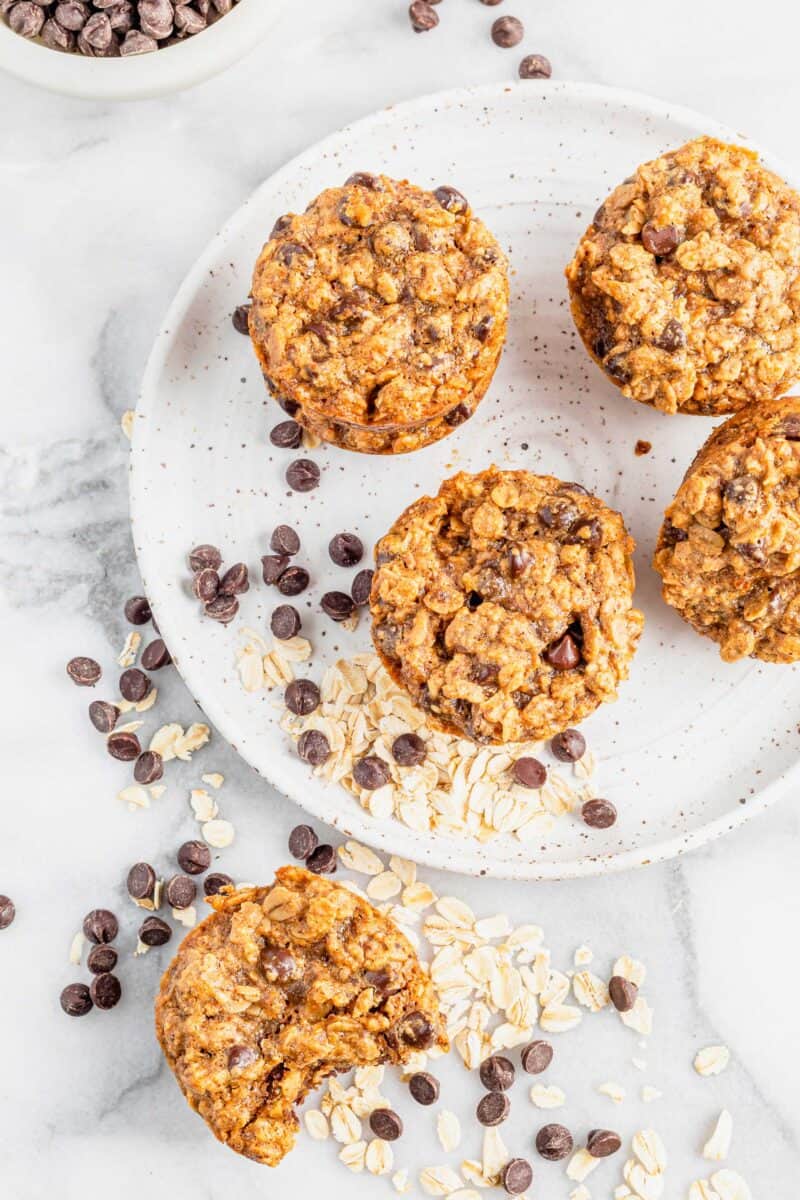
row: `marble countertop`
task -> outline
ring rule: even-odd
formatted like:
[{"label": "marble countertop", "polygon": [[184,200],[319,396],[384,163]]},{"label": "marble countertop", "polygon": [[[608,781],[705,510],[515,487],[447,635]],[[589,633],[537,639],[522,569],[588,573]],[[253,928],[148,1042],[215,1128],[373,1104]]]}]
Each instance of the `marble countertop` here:
[{"label": "marble countertop", "polygon": [[[151,1035],[151,999],[167,952],[130,959],[137,918],[122,885],[129,863],[144,858],[167,868],[175,847],[196,829],[181,795],[198,772],[184,766],[170,777],[170,801],[133,815],[117,799],[119,767],[99,751],[85,719],[85,698],[65,680],[63,663],[75,653],[91,654],[111,666],[126,636],[121,603],[138,589],[127,513],[126,444],[119,417],[132,406],[152,338],[180,279],[224,219],[265,176],[312,141],[379,106],[452,85],[512,78],[519,53],[492,47],[485,30],[496,12],[470,0],[443,0],[436,34],[416,38],[407,30],[404,0],[307,0],[288,5],[271,39],[228,73],[186,94],[130,106],[69,101],[0,77],[0,228],[4,229],[0,322],[4,352],[4,432],[0,461],[4,755],[0,834],[0,890],[16,899],[18,919],[0,938],[0,1190],[9,1200],[82,1199],[112,1190],[123,1199],[257,1195],[393,1195],[388,1181],[348,1174],[331,1147],[308,1142],[274,1175],[217,1147],[182,1101]],[[647,1124],[659,1130],[670,1152],[667,1200],[685,1196],[690,1180],[710,1174],[698,1152],[722,1106],[735,1118],[731,1164],[748,1179],[756,1198],[791,1196],[800,1177],[799,1038],[794,1010],[800,979],[795,943],[800,914],[800,814],[789,800],[733,835],[682,860],[624,876],[562,884],[519,885],[426,875],[438,892],[454,892],[485,915],[501,909],[544,926],[563,966],[581,942],[592,945],[601,973],[622,950],[646,960],[657,1026],[645,1053],[630,1034],[565,1040],[559,1082],[569,1094],[564,1120],[616,1126],[626,1137]],[[757,21],[742,0],[720,6],[677,0],[657,16],[631,0],[604,7],[591,0],[506,0],[529,27],[523,50],[547,53],[557,76],[639,89],[698,109],[749,134],[787,160],[796,159],[798,13]],[[224,809],[239,834],[218,865],[240,879],[265,878],[280,861],[298,809],[272,793],[218,737],[203,751],[202,770],[224,773]],[[58,991],[80,973],[67,962],[70,941],[88,908],[113,907],[123,916],[123,1003],[113,1012],[70,1021],[58,1009]],[[697,1048],[717,1041],[731,1046],[732,1064],[720,1078],[700,1080],[690,1067]],[[160,681],[162,712],[187,724],[198,712],[175,673]],[[396,1159],[412,1168],[443,1160],[426,1119]],[[545,1200],[569,1195],[562,1171],[541,1164],[532,1194]],[[521,1101],[515,1150],[530,1154],[530,1133],[548,1118]],[[588,1181],[594,1199],[609,1197],[621,1178],[621,1160]],[[594,1089],[608,1077],[626,1085],[629,1097],[617,1109]],[[638,1097],[643,1082],[660,1088],[664,1098],[646,1107]],[[476,1154],[476,1133],[465,1124],[464,1153]],[[467,1113],[479,1091],[456,1090]],[[630,1066],[637,1052],[649,1061],[645,1074]]]}]

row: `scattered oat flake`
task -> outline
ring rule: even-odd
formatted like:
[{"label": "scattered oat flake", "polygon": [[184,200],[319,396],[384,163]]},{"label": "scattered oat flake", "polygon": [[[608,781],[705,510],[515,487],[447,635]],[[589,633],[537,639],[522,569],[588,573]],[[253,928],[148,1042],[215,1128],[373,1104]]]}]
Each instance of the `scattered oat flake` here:
[{"label": "scattered oat flake", "polygon": [[701,1049],[697,1054],[694,1060],[694,1070],[703,1077],[716,1076],[726,1069],[730,1061],[730,1049],[724,1045],[713,1045]]},{"label": "scattered oat flake", "polygon": [[540,1016],[540,1025],[543,1031],[551,1033],[557,1033],[566,1032],[576,1027],[581,1022],[581,1013],[578,1008],[568,1005],[559,1004],[544,1009]]},{"label": "scattered oat flake", "polygon": [[584,1181],[599,1164],[602,1160],[594,1157],[584,1148],[579,1148],[572,1156],[566,1170],[567,1177],[572,1181],[580,1183]]},{"label": "scattered oat flake", "polygon": [[218,806],[212,796],[204,789],[193,789],[190,793],[190,804],[196,819],[200,822],[207,822],[212,820],[218,816]]},{"label": "scattered oat flake", "polygon": [[606,983],[595,974],[587,970],[576,973],[572,981],[573,992],[578,1003],[593,1012],[599,1012],[609,1004],[609,992]]},{"label": "scattered oat flake", "polygon": [[461,1189],[463,1182],[457,1173],[449,1166],[445,1165],[427,1167],[420,1172],[419,1179],[420,1185],[427,1195],[436,1197],[447,1196]]},{"label": "scattered oat flake", "polygon": [[723,1109],[718,1117],[713,1131],[703,1148],[703,1157],[711,1161],[722,1162],[728,1157],[731,1145],[733,1129],[732,1116],[728,1110]]},{"label": "scattered oat flake", "polygon": [[443,1149],[448,1152],[454,1151],[461,1142],[461,1129],[458,1117],[452,1111],[444,1110],[437,1116],[437,1135]]},{"label": "scattered oat flake", "polygon": [[85,941],[85,937],[82,931],[78,931],[74,936],[71,942],[68,958],[69,962],[74,965],[80,965]]},{"label": "scattered oat flake", "polygon": [[196,923],[197,915],[195,906],[191,905],[182,909],[172,908],[172,915],[173,919],[188,928],[192,928]]},{"label": "scattered oat flake", "polygon": [[176,757],[184,761],[190,761],[193,753],[204,746],[210,740],[210,730],[207,724],[200,723],[193,723],[177,741],[174,748]]},{"label": "scattered oat flake", "polygon": [[228,820],[215,819],[206,822],[202,825],[201,830],[204,839],[210,846],[221,849],[231,845],[235,837],[235,831],[233,826]]},{"label": "scattered oat flake", "polygon": [[391,871],[384,871],[379,874],[371,877],[365,891],[369,898],[376,901],[385,901],[399,894],[402,888],[401,880]]},{"label": "scattered oat flake", "polygon": [[156,730],[151,739],[149,745],[150,750],[159,753],[165,762],[175,758],[175,746],[183,735],[183,727],[177,723],[168,723]]},{"label": "scattered oat flake", "polygon": [[663,1173],[667,1164],[667,1154],[662,1140],[657,1132],[652,1129],[645,1129],[636,1133],[632,1140],[632,1150],[638,1160],[649,1174],[656,1174]]},{"label": "scattered oat flake", "polygon": [[623,955],[616,960],[612,971],[612,975],[622,977],[633,983],[640,988],[646,979],[646,967],[639,961],[628,955]]},{"label": "scattered oat flake", "polygon": [[752,1193],[744,1178],[734,1170],[725,1168],[712,1174],[710,1182],[721,1200],[752,1200]]},{"label": "scattered oat flake", "polygon": [[318,1109],[310,1109],[303,1113],[304,1122],[309,1135],[316,1140],[324,1140],[329,1137],[330,1131],[328,1120],[324,1114]]},{"label": "scattered oat flake", "polygon": [[540,1109],[554,1109],[564,1106],[566,1102],[566,1095],[558,1086],[546,1086],[542,1084],[537,1084],[532,1087],[530,1093],[530,1097],[534,1105]]},{"label": "scattered oat flake", "polygon": [[505,1165],[509,1160],[510,1156],[497,1127],[489,1127],[484,1130],[481,1165],[484,1176],[490,1178],[497,1178]]},{"label": "scattered oat flake", "polygon": [[405,1167],[393,1173],[391,1181],[392,1185],[397,1193],[401,1195],[407,1194],[412,1190],[413,1186],[409,1178],[409,1172]]},{"label": "scattered oat flake", "polygon": [[620,1084],[610,1081],[600,1085],[597,1089],[599,1093],[608,1097],[616,1104],[620,1104],[625,1099],[626,1093],[625,1089]]},{"label": "scattered oat flake", "polygon": [[574,967],[581,967],[589,965],[593,960],[593,953],[589,946],[583,945],[576,949],[574,956]]},{"label": "scattered oat flake", "polygon": [[263,689],[265,682],[265,657],[258,646],[250,642],[239,650],[236,661],[237,669],[242,686],[246,692],[253,693]]},{"label": "scattered oat flake", "polygon": [[142,635],[136,631],[131,631],[127,636],[122,650],[117,658],[117,662],[119,666],[126,668],[131,666],[135,663],[138,650],[142,640]]},{"label": "scattered oat flake", "polygon": [[138,957],[147,954],[151,947],[137,938],[137,945],[134,951],[134,956]]},{"label": "scattered oat flake", "polygon": [[646,1085],[641,1088],[641,1097],[644,1103],[651,1103],[661,1098],[663,1094],[661,1091],[653,1086]]},{"label": "scattered oat flake", "polygon": [[154,784],[149,787],[149,792],[152,798],[156,800],[160,799],[164,795],[167,790],[166,785],[160,784]]},{"label": "scattered oat flake", "polygon": [[338,848],[338,854],[343,866],[360,874],[364,874],[375,877],[384,871],[384,865],[380,858],[370,849],[355,841],[347,841]]},{"label": "scattered oat flake", "polygon": [[214,788],[214,789],[218,789],[224,784],[224,776],[217,771],[201,775],[201,781]]},{"label": "scattered oat flake", "polygon": [[651,1036],[653,1025],[653,1011],[650,1007],[645,997],[638,995],[632,1008],[628,1011],[618,1014],[623,1024],[645,1037]]},{"label": "scattered oat flake", "polygon": [[394,1157],[391,1145],[383,1139],[375,1138],[368,1143],[365,1155],[365,1166],[372,1175],[381,1176],[389,1174],[392,1170]]},{"label": "scattered oat flake", "polygon": [[703,1180],[699,1180],[693,1182],[690,1186],[687,1200],[720,1200],[719,1194],[713,1189],[709,1181]]},{"label": "scattered oat flake", "polygon": [[338,1156],[341,1162],[355,1173],[359,1173],[364,1170],[367,1145],[363,1140],[344,1145]]},{"label": "scattered oat flake", "polygon": [[135,414],[134,410],[127,409],[123,413],[120,420],[120,425],[123,433],[128,440],[132,439]]},{"label": "scattered oat flake", "polygon": [[118,799],[126,803],[131,811],[150,807],[150,797],[145,788],[140,785],[131,785],[121,790],[118,794]]},{"label": "scattered oat flake", "polygon": [[571,1192],[569,1194],[569,1200],[591,1200],[591,1194],[588,1188],[583,1184],[579,1184],[579,1186]]},{"label": "scattered oat flake", "polygon": [[343,1144],[353,1144],[360,1141],[362,1134],[362,1125],[360,1120],[345,1103],[338,1103],[334,1107],[330,1116],[331,1131],[335,1140]]}]

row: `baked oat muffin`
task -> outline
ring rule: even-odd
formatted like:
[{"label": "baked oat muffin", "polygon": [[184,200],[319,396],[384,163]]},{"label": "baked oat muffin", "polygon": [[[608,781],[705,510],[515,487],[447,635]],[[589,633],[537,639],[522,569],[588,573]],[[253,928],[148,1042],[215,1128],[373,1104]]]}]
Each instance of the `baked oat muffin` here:
[{"label": "baked oat muffin", "polygon": [[800,376],[800,196],[745,149],[703,136],[642,166],[612,193],[595,215],[566,271],[574,319],[587,350],[625,395],[669,413],[727,414],[754,402],[774,398]]},{"label": "baked oat muffin", "polygon": [[504,742],[545,738],[579,722],[602,703],[616,698],[618,683],[625,678],[643,626],[643,615],[632,607],[634,576],[631,557],[634,546],[621,517],[577,484],[520,471],[502,471],[495,467],[476,475],[461,473],[443,483],[436,497],[424,497],[412,504],[378,543],[371,599],[373,641],[387,669],[438,728],[482,742]]},{"label": "baked oat muffin", "polygon": [[723,660],[734,661],[748,655],[776,663],[800,660],[800,397],[786,397],[776,401],[765,401],[729,419],[714,431],[696,457],[666,513],[653,563],[662,577],[664,598],[700,633],[718,642]]},{"label": "baked oat muffin", "polygon": [[351,891],[300,868],[291,866],[278,869],[274,886],[225,892],[209,900],[216,911],[186,937],[163,978],[156,1004],[156,1030],[161,1047],[190,1106],[200,1113],[217,1138],[239,1153],[274,1167],[293,1146],[299,1124],[293,1108],[326,1077],[354,1066],[404,1061],[412,1052],[435,1044],[447,1048],[435,993],[408,940],[389,919]]},{"label": "baked oat muffin", "polygon": [[507,263],[498,243],[455,188],[440,187],[433,194],[406,182],[362,173],[351,176],[343,187],[327,189],[302,213],[280,217],[254,268],[249,329],[267,384],[282,406],[312,433],[343,448],[373,453],[398,453],[413,450],[440,439],[471,416],[487,389],[498,362],[506,334],[508,295]]}]

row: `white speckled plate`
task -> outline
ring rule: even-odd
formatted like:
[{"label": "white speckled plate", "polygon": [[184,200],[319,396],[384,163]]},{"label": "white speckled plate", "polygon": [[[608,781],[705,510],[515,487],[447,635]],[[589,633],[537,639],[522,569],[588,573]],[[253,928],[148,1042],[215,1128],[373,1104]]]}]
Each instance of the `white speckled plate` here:
[{"label": "white speckled plate", "polygon": [[[264,183],[206,250],[181,287],[151,354],[135,425],[131,483],[135,543],[148,596],[178,668],[209,718],[263,776],[314,815],[375,846],[447,869],[529,879],[571,877],[621,869],[677,855],[734,827],[784,791],[798,755],[798,671],[749,661],[728,666],[663,603],[649,562],[662,510],[712,423],[700,417],[666,417],[624,399],[589,361],[572,328],[562,271],[599,201],[637,164],[702,132],[741,141],[742,137],[699,115],[640,96],[588,85],[525,83],[443,93],[380,112],[308,150]],[[600,761],[597,787],[617,805],[621,818],[611,831],[589,831],[574,817],[559,818],[551,835],[532,845],[504,837],[482,845],[373,819],[343,789],[313,779],[280,730],[274,695],[244,693],[234,667],[237,630],[243,623],[264,631],[277,596],[260,583],[259,559],[277,522],[297,526],[314,585],[301,599],[305,631],[316,647],[309,673],[317,678],[335,655],[370,646],[367,622],[349,636],[317,610],[322,591],[348,586],[352,573],[333,567],[324,548],[333,533],[353,529],[370,546],[406,505],[458,469],[480,470],[492,462],[578,480],[624,514],[637,542],[638,604],[646,613],[645,634],[620,700],[593,715],[582,728]],[[510,337],[497,377],[475,417],[440,444],[397,459],[361,456],[325,446],[312,453],[322,469],[322,485],[307,496],[288,492],[282,475],[294,453],[273,450],[266,433],[283,414],[267,397],[248,342],[232,329],[229,313],[247,296],[252,265],[278,214],[301,209],[320,191],[357,170],[383,171],[430,187],[448,181],[462,190],[510,252],[513,273]],[[255,584],[243,599],[240,621],[225,629],[202,617],[188,586],[187,549],[204,540],[221,546],[227,562],[247,561]],[[649,455],[634,454],[637,439],[653,443]]]}]

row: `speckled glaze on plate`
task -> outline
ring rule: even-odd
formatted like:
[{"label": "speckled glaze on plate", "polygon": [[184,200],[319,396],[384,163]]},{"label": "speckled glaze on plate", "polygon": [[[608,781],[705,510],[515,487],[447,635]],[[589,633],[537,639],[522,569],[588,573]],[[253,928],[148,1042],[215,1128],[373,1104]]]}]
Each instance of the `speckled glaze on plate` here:
[{"label": "speckled glaze on plate", "polygon": [[[624,399],[588,359],[571,322],[563,271],[596,206],[634,166],[701,133],[741,142],[747,139],[699,115],[643,96],[589,85],[526,82],[443,93],[384,110],[327,139],[281,169],[242,207],[196,263],[177,295],[152,351],[136,416],[131,463],[131,499],[135,543],[146,590],[175,663],[211,722],[264,777],[313,815],[370,844],[446,870],[529,879],[570,878],[624,869],[672,857],[732,829],[786,791],[800,751],[798,669],[749,661],[727,665],[663,603],[650,560],[663,510],[713,422],[699,417],[668,417]],[[296,526],[304,542],[298,559],[312,571],[312,588],[299,599],[305,631],[316,648],[307,673],[316,679],[335,657],[370,647],[367,621],[349,635],[318,611],[325,590],[348,587],[354,573],[332,565],[326,547],[334,532],[355,530],[370,547],[406,505],[458,469],[479,470],[492,463],[575,479],[622,512],[637,542],[637,604],[647,615],[643,639],[618,703],[603,708],[581,726],[600,762],[596,785],[619,808],[619,822],[609,831],[588,830],[578,819],[559,818],[548,841],[532,846],[504,836],[481,846],[470,839],[418,834],[395,820],[376,821],[343,789],[316,781],[280,729],[275,693],[245,694],[235,669],[236,630],[246,624],[264,633],[278,593],[261,585],[259,560],[277,523]],[[283,415],[266,395],[250,345],[231,327],[230,312],[247,296],[252,265],[278,214],[303,207],[323,188],[357,170],[381,171],[429,186],[450,183],[462,190],[511,255],[512,287],[509,342],[494,382],[476,415],[441,443],[396,459],[357,455],[327,445],[311,453],[322,469],[321,487],[304,495],[288,491],[284,470],[296,453],[272,448],[267,432]],[[219,544],[228,563],[245,560],[256,583],[242,599],[240,619],[226,629],[203,617],[189,587],[186,551],[201,540]],[[785,168],[765,154],[765,162],[796,185]],[[651,443],[650,453],[636,455],[636,442]]]}]

